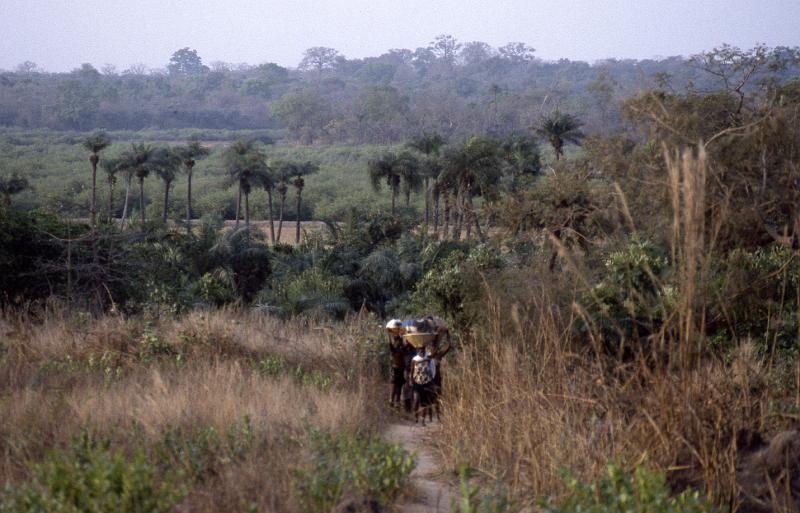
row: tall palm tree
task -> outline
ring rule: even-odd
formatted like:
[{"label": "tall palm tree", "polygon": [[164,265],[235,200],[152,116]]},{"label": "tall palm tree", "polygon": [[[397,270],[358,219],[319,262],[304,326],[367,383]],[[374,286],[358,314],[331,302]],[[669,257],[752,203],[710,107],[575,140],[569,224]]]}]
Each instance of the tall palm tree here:
[{"label": "tall palm tree", "polygon": [[423,176],[420,170],[420,165],[419,160],[412,155],[409,154],[406,159],[406,164],[401,169],[401,189],[405,197],[405,204],[407,208],[410,204],[410,196],[412,192],[419,192],[423,186]]},{"label": "tall palm tree", "polygon": [[435,239],[439,239],[438,231],[441,218],[440,213],[440,203],[443,202],[444,206],[443,218],[444,222],[444,233],[446,237],[449,226],[450,218],[450,199],[451,185],[447,179],[442,173],[442,166],[437,158],[437,167],[438,171],[432,183],[431,190],[433,205],[433,230]]},{"label": "tall palm tree", "polygon": [[126,184],[125,196],[121,221],[121,228],[124,229],[126,224],[129,208],[129,203],[130,191],[134,174],[134,169],[130,166],[127,165],[127,159],[121,158],[122,162],[120,164],[120,170],[124,173]]},{"label": "tall palm tree", "polygon": [[209,155],[210,150],[202,146],[197,138],[191,138],[187,144],[176,149],[176,151],[183,161],[184,169],[187,176],[187,195],[186,218],[186,225],[187,233],[191,233],[192,205],[192,185],[193,169],[197,161]]},{"label": "tall palm tree", "polygon": [[572,143],[578,145],[585,136],[580,128],[584,125],[579,119],[567,113],[562,113],[558,109],[548,116],[542,119],[541,123],[535,128],[536,133],[548,140],[555,152],[555,157],[557,161],[563,156],[563,146],[567,143]]},{"label": "tall palm tree", "polygon": [[15,173],[5,176],[0,176],[0,192],[3,196],[3,202],[6,207],[11,207],[11,197],[26,190],[32,188],[26,178],[22,177]]},{"label": "tall palm tree", "polygon": [[256,171],[264,164],[264,156],[254,141],[239,139],[231,144],[225,151],[223,156],[229,177],[229,184],[237,183],[238,187],[238,192],[235,227],[238,228],[242,210],[241,206],[243,194],[245,202],[245,222],[249,227],[249,194],[252,188],[251,180]]},{"label": "tall palm tree", "polygon": [[169,195],[172,185],[177,175],[178,170],[182,162],[181,158],[176,152],[169,148],[165,147],[160,147],[155,150],[151,167],[164,183],[164,198],[162,218],[163,223],[166,224],[168,219]]},{"label": "tall palm tree", "polygon": [[451,149],[446,153],[444,166],[442,174],[444,179],[453,184],[457,195],[457,204],[461,219],[457,224],[456,238],[460,238],[460,227],[462,220],[466,225],[467,239],[470,235],[473,223],[482,241],[484,236],[473,207],[473,197],[479,195],[485,198],[490,197],[494,192],[501,176],[500,144],[492,138],[474,136],[460,146]]},{"label": "tall palm tree", "polygon": [[113,222],[114,193],[114,186],[116,183],[117,173],[123,170],[124,163],[124,159],[120,157],[116,158],[106,159],[102,161],[101,166],[106,174],[106,179],[108,187],[108,197],[107,218],[109,223]]},{"label": "tall palm tree", "polygon": [[139,183],[139,205],[142,225],[146,222],[146,212],[144,198],[144,181],[150,174],[152,167],[155,151],[151,146],[144,143],[133,143],[131,147],[130,153],[127,158],[128,165],[132,171],[133,176],[136,176]]},{"label": "tall palm tree", "polygon": [[296,228],[295,243],[299,245],[301,228],[300,230],[302,192],[305,185],[305,177],[315,173],[319,170],[319,166],[309,161],[297,164],[294,177],[292,184],[296,190],[297,207],[296,216]]},{"label": "tall palm tree", "polygon": [[[438,155],[441,148],[445,143],[444,139],[437,131],[431,132],[423,132],[422,134],[412,138],[407,144],[407,146],[425,155],[427,160]],[[432,175],[430,166],[423,165],[421,169],[424,183],[425,199],[425,226],[427,227],[429,223],[430,213],[430,200],[433,193],[430,187],[430,180],[435,179],[438,173]]]},{"label": "tall palm tree", "polygon": [[261,185],[261,187],[265,190],[267,197],[267,208],[270,232],[270,239],[273,245],[275,244],[276,240],[275,235],[273,201],[273,194],[276,184],[275,177],[272,168],[262,161],[262,166],[256,169],[254,176],[254,181]]},{"label": "tall palm tree", "polygon": [[288,189],[288,185],[295,174],[297,164],[290,161],[276,161],[271,166],[274,174],[274,178],[276,182],[276,190],[279,196],[279,216],[276,240],[280,241],[281,239],[285,205]]},{"label": "tall palm tree", "polygon": [[406,152],[397,153],[391,152],[386,152],[376,159],[373,159],[368,162],[368,171],[372,186],[376,192],[381,190],[381,182],[385,181],[390,190],[391,200],[391,213],[395,214],[396,198],[405,180],[408,184],[404,189],[411,190],[411,184],[407,182],[414,179],[414,170],[418,169],[418,162],[410,153]]},{"label": "tall palm tree", "polygon": [[99,153],[110,145],[111,141],[105,132],[99,131],[89,136],[83,141],[83,145],[90,153],[89,159],[92,169],[92,185],[91,208],[90,214],[92,234],[94,234],[96,227],[96,214],[97,210],[96,197],[96,183],[97,167],[99,160]]}]

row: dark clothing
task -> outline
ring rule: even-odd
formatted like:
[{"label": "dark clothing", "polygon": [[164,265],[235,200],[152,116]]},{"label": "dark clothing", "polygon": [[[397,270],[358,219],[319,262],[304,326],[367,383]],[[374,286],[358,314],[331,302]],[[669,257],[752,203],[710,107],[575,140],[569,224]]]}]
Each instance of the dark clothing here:
[{"label": "dark clothing", "polygon": [[400,367],[392,367],[390,371],[390,383],[394,385],[401,386],[405,383],[405,373],[404,368]]},{"label": "dark clothing", "polygon": [[423,407],[430,405],[433,401],[434,395],[434,390],[432,384],[430,383],[422,385],[415,383],[414,382],[413,387],[414,394],[418,397],[418,406]]}]

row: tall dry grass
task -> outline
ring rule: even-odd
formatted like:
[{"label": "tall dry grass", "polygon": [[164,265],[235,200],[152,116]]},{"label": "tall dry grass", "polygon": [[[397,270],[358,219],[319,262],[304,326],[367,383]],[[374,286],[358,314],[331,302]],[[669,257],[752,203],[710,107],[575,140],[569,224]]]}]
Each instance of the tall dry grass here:
[{"label": "tall dry grass", "polygon": [[[159,443],[168,431],[188,433],[213,427],[220,434],[248,417],[253,428],[255,442],[238,461],[218,465],[212,478],[193,485],[182,509],[200,512],[242,510],[253,503],[263,511],[296,511],[291,470],[302,464],[305,453],[303,442],[308,426],[337,431],[377,431],[383,419],[376,411],[376,371],[362,349],[373,326],[358,318],[336,330],[331,327],[310,327],[301,322],[286,322],[237,310],[195,311],[179,319],[168,319],[147,323],[138,318],[105,317],[92,320],[51,311],[35,320],[27,315],[0,315],[3,350],[0,372],[0,482],[19,482],[29,477],[28,463],[39,461],[54,447],[63,447],[84,430],[113,441],[113,447],[127,451]],[[282,362],[287,372],[262,372],[258,363],[265,359]],[[324,377],[323,387],[297,378],[311,374]]]},{"label": "tall dry grass", "polygon": [[[773,415],[774,405],[782,403],[797,408],[800,367],[765,365],[750,342],[742,339],[728,362],[702,351],[705,305],[702,286],[719,221],[709,217],[704,193],[707,165],[703,150],[667,156],[669,186],[673,196],[673,267],[678,269],[676,306],[662,327],[646,344],[626,341],[633,351],[606,352],[579,305],[571,311],[553,307],[589,291],[590,282],[563,246],[560,250],[570,272],[563,275],[547,274],[543,271],[516,272],[509,280],[486,287],[485,322],[474,334],[474,340],[445,369],[445,416],[437,436],[439,452],[445,465],[452,469],[465,462],[474,466],[488,479],[503,479],[517,496],[532,506],[534,498],[563,493],[562,469],[569,469],[585,480],[597,477],[611,460],[631,467],[642,464],[664,470],[675,489],[690,486],[700,488],[722,506],[736,510],[741,499],[736,466],[741,463],[743,433],[771,433],[790,424],[792,420]],[[527,293],[509,293],[521,283],[527,283]],[[579,327],[589,326],[589,333],[578,337]]]}]

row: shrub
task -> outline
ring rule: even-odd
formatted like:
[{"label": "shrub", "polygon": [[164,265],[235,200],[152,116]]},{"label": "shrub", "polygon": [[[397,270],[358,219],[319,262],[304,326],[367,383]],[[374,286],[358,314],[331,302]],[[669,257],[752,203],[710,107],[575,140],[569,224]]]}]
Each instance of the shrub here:
[{"label": "shrub", "polygon": [[414,456],[409,454],[399,445],[386,442],[377,437],[369,437],[312,430],[311,435],[312,452],[309,468],[297,472],[298,494],[303,509],[310,513],[328,513],[338,504],[343,495],[349,493],[387,505],[395,500],[407,482],[409,476],[415,465]]},{"label": "shrub", "polygon": [[627,473],[612,463],[600,478],[592,484],[583,483],[571,475],[566,474],[566,482],[569,492],[566,498],[558,505],[547,501],[543,506],[544,513],[626,513],[634,511],[641,513],[702,513],[715,511],[710,503],[696,491],[685,491],[678,495],[672,496],[663,474],[639,467],[632,473]]},{"label": "shrub", "polygon": [[223,433],[211,426],[189,430],[173,429],[166,432],[160,443],[155,445],[154,449],[159,461],[166,462],[170,468],[174,468],[195,482],[202,482],[219,473],[220,467],[242,458],[253,445],[255,441],[255,433],[250,418],[245,416],[242,420],[231,425]]},{"label": "shrub", "polygon": [[32,467],[33,481],[16,487],[7,487],[0,501],[0,513],[42,512],[57,513],[104,512],[169,513],[184,496],[184,490],[173,481],[170,475],[157,475],[155,467],[142,452],[137,452],[130,458],[110,450],[108,443],[98,443],[85,433],[81,438],[74,441],[69,450],[51,452],[44,462]]},{"label": "shrub", "polygon": [[479,498],[480,487],[469,482],[469,473],[466,466],[461,466],[459,470],[460,482],[459,490],[461,495],[460,499],[452,498],[451,503],[451,513],[516,513],[521,509],[510,498],[507,490],[499,484],[495,486],[492,491]]},{"label": "shrub", "polygon": [[[584,297],[584,302],[588,304],[588,310],[601,334],[609,342],[622,338],[626,339],[644,337],[658,330],[670,312],[674,294],[674,289],[665,283],[665,277],[669,269],[668,259],[660,249],[650,241],[633,239],[622,248],[608,254],[603,263],[604,270],[602,279],[592,287],[591,292]],[[618,346],[612,343],[607,349],[612,350]]]}]

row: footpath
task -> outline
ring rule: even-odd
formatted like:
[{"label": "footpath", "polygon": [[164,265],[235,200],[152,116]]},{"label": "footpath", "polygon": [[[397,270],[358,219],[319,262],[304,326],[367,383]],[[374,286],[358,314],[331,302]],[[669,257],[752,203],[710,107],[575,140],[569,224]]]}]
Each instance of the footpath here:
[{"label": "footpath", "polygon": [[451,513],[451,500],[457,496],[455,490],[440,477],[438,467],[427,442],[434,428],[422,426],[409,421],[399,421],[389,426],[385,436],[389,441],[403,445],[408,452],[416,452],[416,467],[410,476],[412,493],[408,494],[396,505],[398,510],[404,513]]}]

